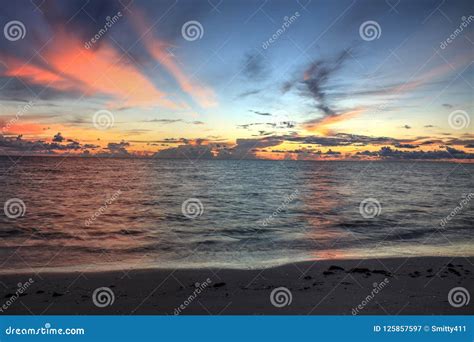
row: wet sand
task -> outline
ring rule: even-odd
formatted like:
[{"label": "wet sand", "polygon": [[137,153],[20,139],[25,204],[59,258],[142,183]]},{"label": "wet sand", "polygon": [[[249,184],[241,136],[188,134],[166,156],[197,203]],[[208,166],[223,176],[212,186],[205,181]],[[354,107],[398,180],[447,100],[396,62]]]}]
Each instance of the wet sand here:
[{"label": "wet sand", "polygon": [[[92,273],[52,273],[0,275],[0,314],[15,315],[19,314],[30,315],[94,314],[123,315],[137,314],[156,315],[289,315],[366,315],[370,314],[393,315],[462,315],[474,313],[473,303],[456,308],[448,302],[448,294],[452,288],[463,287],[471,292],[474,287],[474,258],[417,257],[369,260],[328,260],[297,263],[261,270],[204,269],[176,270],[157,269]],[[105,295],[95,298],[98,305],[109,304],[113,296],[113,304],[101,307],[94,304],[93,295],[96,288],[107,287]],[[18,294],[18,283],[25,284],[30,278],[34,281],[22,293]]]}]

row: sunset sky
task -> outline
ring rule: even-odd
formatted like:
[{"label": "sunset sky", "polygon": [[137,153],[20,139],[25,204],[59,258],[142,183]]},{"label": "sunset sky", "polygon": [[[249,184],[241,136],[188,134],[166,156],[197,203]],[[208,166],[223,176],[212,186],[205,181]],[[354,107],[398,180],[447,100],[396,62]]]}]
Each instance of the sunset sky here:
[{"label": "sunset sky", "polygon": [[[425,159],[474,161],[473,98],[474,6],[472,1],[310,1],[190,1],[36,1],[22,0],[3,4],[0,19],[3,34],[0,38],[0,155],[61,154],[119,156],[153,156],[167,158],[215,158],[230,159],[253,158],[288,159]],[[24,25],[24,37],[9,37],[6,29],[13,20]],[[367,37],[363,29],[366,24],[376,31],[376,37]],[[195,37],[184,29],[190,21],[198,31]]]}]

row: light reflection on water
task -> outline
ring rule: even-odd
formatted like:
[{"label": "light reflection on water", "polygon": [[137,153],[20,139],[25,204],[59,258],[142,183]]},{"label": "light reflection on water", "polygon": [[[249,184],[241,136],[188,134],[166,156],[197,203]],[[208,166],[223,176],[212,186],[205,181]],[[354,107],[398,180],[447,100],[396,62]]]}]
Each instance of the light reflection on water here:
[{"label": "light reflection on water", "polygon": [[[101,269],[167,267],[217,267],[250,268],[268,267],[289,262],[322,258],[359,258],[425,255],[473,255],[471,227],[473,220],[472,205],[463,209],[440,233],[439,222],[455,208],[466,194],[472,192],[474,165],[421,162],[356,162],[224,161],[149,160],[29,157],[20,159],[17,164],[7,158],[0,158],[0,204],[11,198],[21,198],[27,206],[26,215],[15,220],[0,214],[0,259],[2,272],[34,268],[46,270],[71,269]],[[368,197],[375,198],[382,204],[382,213],[374,219],[366,219],[359,214],[359,202]],[[186,218],[181,211],[181,205],[187,198],[198,198],[204,205],[204,213],[195,219]],[[274,217],[263,226],[262,221],[275,212]],[[92,222],[93,213],[100,213]]]}]

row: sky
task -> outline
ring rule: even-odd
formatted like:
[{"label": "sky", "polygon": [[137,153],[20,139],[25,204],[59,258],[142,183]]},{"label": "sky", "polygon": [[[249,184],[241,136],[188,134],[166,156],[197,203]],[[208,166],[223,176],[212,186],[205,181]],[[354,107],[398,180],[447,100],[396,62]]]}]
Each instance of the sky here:
[{"label": "sky", "polygon": [[473,99],[474,5],[473,1],[379,1],[253,0],[67,1],[38,1],[20,0],[3,4],[0,18],[3,34],[0,39],[0,155],[65,155],[213,159],[272,159],[325,160],[408,159],[474,161]]}]

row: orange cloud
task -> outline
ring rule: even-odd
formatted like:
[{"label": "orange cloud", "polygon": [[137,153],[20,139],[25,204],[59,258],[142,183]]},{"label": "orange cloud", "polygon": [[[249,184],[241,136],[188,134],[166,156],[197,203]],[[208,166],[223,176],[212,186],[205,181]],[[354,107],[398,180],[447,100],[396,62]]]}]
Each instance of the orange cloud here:
[{"label": "orange cloud", "polygon": [[112,107],[127,106],[160,106],[170,109],[180,109],[188,107],[176,103],[167,98],[167,94],[155,87],[150,80],[143,75],[133,64],[129,63],[107,43],[103,43],[97,50],[88,50],[83,47],[81,42],[63,32],[58,32],[51,46],[44,51],[43,55],[48,61],[50,69],[28,64],[21,65],[19,61],[10,59],[5,75],[23,78],[33,83],[48,86],[60,90],[77,90],[87,95],[103,94],[111,96],[115,100],[108,105]]},{"label": "orange cloud", "polygon": [[358,116],[365,111],[362,109],[357,109],[352,111],[351,111],[337,115],[332,115],[321,118],[310,120],[303,123],[303,128],[307,130],[307,131],[316,132],[326,136],[333,133],[328,126],[332,125],[339,122],[346,121],[353,118]]},{"label": "orange cloud", "polygon": [[17,123],[3,122],[5,123],[0,122],[0,126],[3,128],[0,130],[0,134],[13,135],[36,135],[44,133],[44,125],[33,123]]},{"label": "orange cloud", "polygon": [[118,105],[139,106],[147,106],[158,105],[172,109],[177,109],[181,107],[166,98],[166,94],[158,89],[130,63],[126,63],[118,53],[106,43],[102,44],[97,50],[86,50],[76,41],[71,41],[69,37],[61,35],[59,39],[62,53],[51,53],[47,55],[49,61],[53,66],[57,70],[62,74],[79,81],[87,88],[89,93],[93,93],[97,92],[111,95],[117,99]]},{"label": "orange cloud", "polygon": [[213,90],[201,84],[196,83],[190,80],[190,79],[180,67],[173,57],[169,53],[166,48],[170,46],[169,45],[153,37],[151,30],[151,25],[148,25],[143,14],[139,13],[139,10],[134,10],[132,16],[132,20],[138,32],[141,36],[144,44],[149,53],[173,76],[183,91],[190,95],[201,107],[212,107],[217,105],[217,104]]},{"label": "orange cloud", "polygon": [[25,79],[30,83],[39,84],[49,84],[56,89],[65,90],[68,88],[67,81],[62,77],[50,71],[41,68],[31,64],[22,65],[21,61],[14,59],[9,59],[8,64],[10,68],[5,72],[5,76],[12,77],[17,77]]}]

